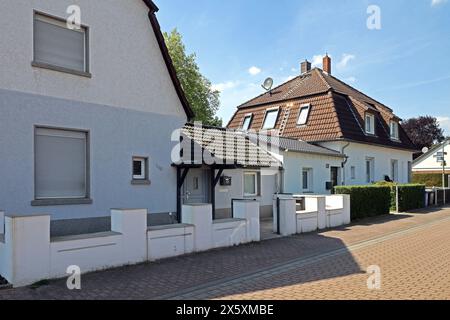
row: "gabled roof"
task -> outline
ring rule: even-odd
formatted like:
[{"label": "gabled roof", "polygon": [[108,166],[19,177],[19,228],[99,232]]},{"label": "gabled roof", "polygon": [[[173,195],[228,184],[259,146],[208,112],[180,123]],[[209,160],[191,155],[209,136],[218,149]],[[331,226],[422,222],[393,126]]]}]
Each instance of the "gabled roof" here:
[{"label": "gabled roof", "polygon": [[430,148],[428,152],[423,154],[417,158],[413,161],[413,165],[417,165],[420,162],[436,152],[437,152],[445,146],[448,146],[446,145],[450,144],[450,138],[448,138],[443,141],[443,142],[436,144]]},{"label": "gabled roof", "polygon": [[226,164],[241,168],[252,167],[264,167],[281,166],[280,162],[265,150],[254,143],[246,136],[239,132],[222,128],[206,126],[200,126],[189,124],[182,128],[181,133],[183,140],[187,139],[188,143],[193,142],[201,148],[191,148],[191,154],[187,154],[183,149],[182,165],[203,164],[211,159],[205,159],[205,155],[203,151],[207,151],[206,156],[208,157],[212,156],[219,165]]},{"label": "gabled roof", "polygon": [[149,13],[148,15],[159,46],[164,60],[170,76],[173,83],[178,96],[185,112],[190,121],[195,115],[193,111],[188,102],[179,80],[174,66],[167,47],[156,16],[156,12],[159,10],[152,0],[143,0],[149,9]]},{"label": "gabled roof", "polygon": [[[239,106],[235,114],[228,125],[229,128],[237,129],[241,127],[244,115],[252,113],[253,117],[250,129],[259,131],[262,127],[266,108],[279,107],[280,111],[275,128],[282,137],[292,138],[309,142],[316,142],[344,140],[384,146],[415,151],[415,147],[401,126],[399,126],[400,141],[391,139],[389,124],[391,120],[396,121],[400,120],[390,108],[330,75],[318,68],[314,68],[310,71],[287,82]],[[367,112],[374,114],[376,118],[376,136],[366,134],[364,119]],[[302,126],[297,125],[300,109],[305,104],[310,104],[311,108],[307,124]]]},{"label": "gabled roof", "polygon": [[343,158],[345,157],[345,155],[337,151],[322,147],[303,141],[294,139],[275,136],[251,134],[248,134],[249,138],[252,142],[257,143],[264,143],[269,146],[273,146],[279,148],[283,151],[302,153],[329,156]]}]

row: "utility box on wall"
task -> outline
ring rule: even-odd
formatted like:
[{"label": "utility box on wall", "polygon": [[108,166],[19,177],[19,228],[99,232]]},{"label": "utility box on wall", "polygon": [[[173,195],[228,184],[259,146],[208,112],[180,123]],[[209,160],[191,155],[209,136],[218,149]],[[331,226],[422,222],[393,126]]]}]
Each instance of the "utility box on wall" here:
[{"label": "utility box on wall", "polygon": [[220,185],[223,186],[231,186],[232,182],[232,178],[228,176],[222,176],[220,179]]}]

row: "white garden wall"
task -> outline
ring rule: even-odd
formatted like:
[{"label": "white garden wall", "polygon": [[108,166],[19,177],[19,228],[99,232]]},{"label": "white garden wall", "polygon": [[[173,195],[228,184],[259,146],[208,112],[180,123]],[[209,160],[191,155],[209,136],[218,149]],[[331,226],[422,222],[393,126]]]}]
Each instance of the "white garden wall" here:
[{"label": "white garden wall", "polygon": [[[280,231],[281,235],[286,236],[310,232],[345,225],[351,223],[350,212],[350,195],[323,196],[301,195],[275,195],[273,204],[275,213],[277,212],[277,207],[279,207],[280,227]],[[296,199],[303,198],[305,202],[305,210],[296,211]],[[278,222],[275,215],[274,222],[274,231],[277,231]]]},{"label": "white garden wall", "polygon": [[5,234],[0,236],[0,274],[16,287],[31,284],[40,280],[67,276],[66,272],[69,266],[78,266],[82,273],[165,258],[222,247],[233,246],[259,240],[259,201],[234,201],[238,218],[212,221],[212,208],[210,204],[187,205],[183,206],[183,220],[190,223],[147,228],[147,209],[111,209],[111,232],[52,238],[50,238],[50,215],[28,216],[6,216],[5,221]]}]

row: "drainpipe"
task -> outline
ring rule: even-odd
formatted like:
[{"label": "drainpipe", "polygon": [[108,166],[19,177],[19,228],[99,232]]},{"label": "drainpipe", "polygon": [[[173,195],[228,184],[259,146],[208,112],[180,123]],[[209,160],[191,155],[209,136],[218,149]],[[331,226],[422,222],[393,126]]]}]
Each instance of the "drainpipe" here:
[{"label": "drainpipe", "polygon": [[343,148],[342,146],[341,153],[345,156],[345,160],[342,163],[342,185],[343,185],[347,184],[345,182],[345,166],[348,161],[348,159],[349,157],[345,155],[345,149],[349,147],[350,146],[350,142],[348,142]]},{"label": "drainpipe", "polygon": [[279,167],[279,172],[280,176],[279,181],[279,187],[277,191],[277,193],[284,193],[284,179],[285,169],[283,167]]}]

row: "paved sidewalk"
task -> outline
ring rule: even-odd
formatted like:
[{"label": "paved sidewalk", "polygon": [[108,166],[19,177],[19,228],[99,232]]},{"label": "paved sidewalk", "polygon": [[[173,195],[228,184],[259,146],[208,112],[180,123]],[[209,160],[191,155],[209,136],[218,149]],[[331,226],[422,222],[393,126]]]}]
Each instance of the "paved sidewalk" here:
[{"label": "paved sidewalk", "polygon": [[[49,285],[35,289],[25,288],[0,290],[0,299],[155,299],[159,298],[176,299],[190,298],[207,299],[223,298],[230,299],[302,299],[343,298],[349,299],[396,298],[450,298],[450,277],[450,208],[440,210],[423,211],[413,214],[401,214],[368,219],[350,226],[322,232],[270,240],[239,247],[217,250],[162,261],[89,274],[82,276],[82,291],[69,291],[65,286],[65,280],[52,281]],[[369,291],[366,285],[367,275],[365,271],[368,265],[380,265],[382,273],[382,291]]]}]

